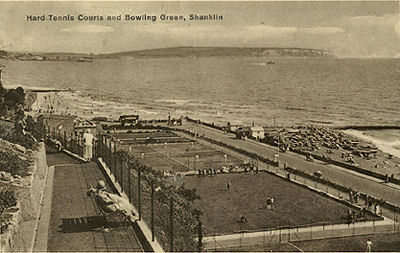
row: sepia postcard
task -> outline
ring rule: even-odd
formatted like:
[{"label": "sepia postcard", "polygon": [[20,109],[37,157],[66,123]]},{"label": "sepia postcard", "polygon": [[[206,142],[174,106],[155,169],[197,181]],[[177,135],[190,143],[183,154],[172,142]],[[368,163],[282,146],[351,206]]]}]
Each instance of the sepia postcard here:
[{"label": "sepia postcard", "polygon": [[400,3],[396,1],[0,1],[0,252],[145,252],[200,252],[205,251],[250,252],[400,252]]}]

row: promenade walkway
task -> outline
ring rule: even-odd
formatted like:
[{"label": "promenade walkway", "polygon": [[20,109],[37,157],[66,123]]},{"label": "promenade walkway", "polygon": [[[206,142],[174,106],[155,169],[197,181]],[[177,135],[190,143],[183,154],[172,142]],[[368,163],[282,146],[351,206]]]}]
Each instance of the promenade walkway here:
[{"label": "promenade walkway", "polygon": [[[108,232],[101,227],[105,224],[104,219],[97,216],[99,212],[97,207],[93,200],[86,195],[89,185],[94,186],[99,179],[106,181],[104,176],[98,167],[95,163],[84,164],[61,153],[51,154],[47,156],[49,166],[54,166],[53,190],[51,200],[51,208],[48,231],[47,247],[41,250],[54,251],[81,251],[90,252],[105,251],[142,252],[143,250],[133,229],[126,221],[120,222],[112,218],[108,220],[111,228]],[[112,191],[111,187],[107,184],[107,190]]]},{"label": "promenade walkway", "polygon": [[[309,162],[299,155],[291,152],[287,152],[285,153],[280,153],[279,156],[281,162],[287,162],[289,166],[311,173],[318,171],[322,172],[323,177],[327,178],[341,185],[350,187],[354,189],[371,195],[375,197],[384,199],[396,205],[400,205],[400,191],[396,185],[388,184],[381,180],[369,177],[359,173],[351,172],[343,168],[329,164],[325,164],[318,162]],[[233,134],[226,134],[221,131],[190,122],[185,122],[182,128],[205,135],[205,136],[228,144],[263,156],[272,159],[277,152],[277,148],[259,143],[249,140],[237,140]]]}]

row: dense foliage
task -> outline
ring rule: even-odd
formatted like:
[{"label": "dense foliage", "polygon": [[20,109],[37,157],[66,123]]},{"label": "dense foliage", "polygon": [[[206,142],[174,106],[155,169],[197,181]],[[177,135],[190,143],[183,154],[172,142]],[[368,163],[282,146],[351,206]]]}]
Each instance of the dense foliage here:
[{"label": "dense foliage", "polygon": [[34,149],[36,142],[34,138],[31,137],[33,136],[29,134],[25,134],[21,131],[18,131],[17,132],[15,128],[10,128],[6,126],[2,125],[0,125],[0,139],[6,140],[12,143],[15,143],[20,145],[26,148],[33,149]]},{"label": "dense foliage", "polygon": [[0,188],[0,215],[3,213],[6,208],[12,207],[16,205],[17,203],[16,195],[14,190],[10,187],[3,187],[5,188]]},{"label": "dense foliage", "polygon": [[23,154],[18,151],[16,151],[13,147],[8,145],[4,145],[4,141],[0,142],[1,147],[0,148],[0,171],[3,171],[11,173],[13,175],[17,174],[22,175],[24,175],[28,168],[31,161],[31,160],[25,157],[26,155]]},{"label": "dense foliage", "polygon": [[0,186],[0,235],[7,229],[8,225],[7,221],[2,215],[5,209],[15,206],[17,203],[16,195],[14,190],[10,187],[6,187],[2,188]]},{"label": "dense foliage", "polygon": [[7,116],[8,112],[12,110],[17,110],[20,106],[22,107],[24,106],[25,96],[25,92],[23,88],[22,87],[18,87],[15,89],[8,89],[10,90],[4,89],[0,81],[0,116]]}]

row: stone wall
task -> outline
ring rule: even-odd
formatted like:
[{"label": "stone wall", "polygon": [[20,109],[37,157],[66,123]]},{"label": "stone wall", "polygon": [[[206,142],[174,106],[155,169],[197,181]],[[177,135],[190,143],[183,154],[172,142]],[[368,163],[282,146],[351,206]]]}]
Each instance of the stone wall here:
[{"label": "stone wall", "polygon": [[6,231],[1,236],[1,252],[18,251],[32,251],[39,215],[40,206],[40,202],[44,187],[48,169],[44,143],[40,142],[37,150],[32,152],[33,163],[31,165],[28,170],[28,176],[22,178],[22,180],[18,183],[12,183],[15,188],[18,203],[16,207],[11,208],[7,211],[12,216],[10,224]]}]

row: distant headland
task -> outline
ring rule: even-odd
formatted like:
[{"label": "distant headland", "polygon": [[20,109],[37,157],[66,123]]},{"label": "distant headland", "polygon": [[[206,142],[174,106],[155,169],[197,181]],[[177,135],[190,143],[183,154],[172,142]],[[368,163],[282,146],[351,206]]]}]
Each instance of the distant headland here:
[{"label": "distant headland", "polygon": [[0,49],[0,59],[6,59],[24,61],[65,61],[90,62],[96,59],[108,59],[129,57],[138,58],[156,58],[179,57],[250,57],[273,58],[289,57],[314,58],[336,58],[336,54],[331,51],[319,49],[303,48],[288,48],[266,47],[173,47],[169,48],[164,48],[140,50],[102,54],[65,53],[53,53],[39,52],[35,53],[29,52],[8,52]]},{"label": "distant headland", "polygon": [[98,57],[106,58],[123,57],[175,57],[221,57],[225,56],[232,57],[336,57],[335,53],[326,50],[302,48],[285,48],[259,47],[255,48],[251,47],[175,47],[171,48],[166,48],[143,50],[125,52],[121,52],[109,54],[99,54]]}]

